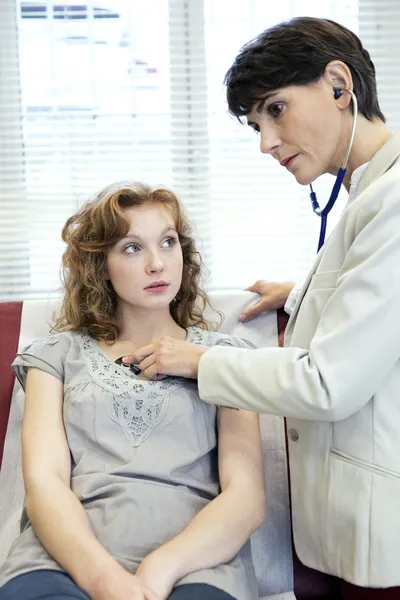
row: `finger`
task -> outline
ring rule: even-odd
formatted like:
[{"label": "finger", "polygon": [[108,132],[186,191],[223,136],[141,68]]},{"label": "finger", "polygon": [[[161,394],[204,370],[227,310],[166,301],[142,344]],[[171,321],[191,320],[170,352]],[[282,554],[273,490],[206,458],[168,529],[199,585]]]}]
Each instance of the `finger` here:
[{"label": "finger", "polygon": [[156,361],[155,354],[152,354],[139,363],[139,366],[143,374],[150,366],[152,366]]},{"label": "finger", "polygon": [[142,374],[147,378],[151,380],[158,380],[163,379],[167,376],[165,374],[161,373],[158,372],[157,365],[154,363],[144,371],[142,371]]},{"label": "finger", "polygon": [[259,280],[253,284],[245,289],[245,291],[248,291],[252,292],[259,293],[261,294],[261,290],[260,292],[261,286],[266,282]]},{"label": "finger", "polygon": [[130,354],[123,357],[122,358],[122,362],[125,364],[130,364],[135,362],[133,354]]},{"label": "finger", "polygon": [[144,589],[145,593],[144,600],[160,600],[160,597],[152,590],[146,586]]},{"label": "finger", "polygon": [[262,300],[258,301],[258,302],[244,310],[239,316],[239,320],[242,322],[245,322],[252,319],[260,314],[266,310],[265,306],[265,302]]},{"label": "finger", "polygon": [[153,354],[155,349],[154,344],[150,344],[141,348],[140,348],[133,353],[122,359],[124,363],[128,362],[127,358],[131,359],[128,361],[131,362],[139,363],[144,359],[151,354]]},{"label": "finger", "polygon": [[257,284],[254,284],[244,289],[244,291],[255,292],[256,292],[258,291],[254,288],[256,288]]}]

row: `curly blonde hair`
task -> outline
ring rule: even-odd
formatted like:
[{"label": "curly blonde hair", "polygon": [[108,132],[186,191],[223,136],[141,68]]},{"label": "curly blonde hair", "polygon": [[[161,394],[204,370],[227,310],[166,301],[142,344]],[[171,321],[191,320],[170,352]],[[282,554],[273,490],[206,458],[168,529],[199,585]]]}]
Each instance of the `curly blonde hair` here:
[{"label": "curly blonde hair", "polygon": [[118,182],[103,189],[79,209],[76,214],[69,218],[62,229],[62,240],[68,245],[62,257],[61,277],[63,284],[64,295],[59,314],[55,321],[54,331],[77,331],[85,328],[93,338],[110,343],[116,342],[120,334],[120,328],[116,318],[117,295],[107,277],[107,253],[118,241],[128,233],[130,225],[124,214],[125,209],[132,207],[159,204],[168,209],[173,217],[183,256],[182,282],[178,293],[170,305],[171,316],[180,327],[199,326],[209,329],[212,325],[204,319],[203,313],[207,305],[211,306],[207,295],[200,286],[200,279],[203,265],[200,255],[196,249],[189,222],[178,199],[172,191],[162,188],[152,188],[146,184],[135,182]]}]

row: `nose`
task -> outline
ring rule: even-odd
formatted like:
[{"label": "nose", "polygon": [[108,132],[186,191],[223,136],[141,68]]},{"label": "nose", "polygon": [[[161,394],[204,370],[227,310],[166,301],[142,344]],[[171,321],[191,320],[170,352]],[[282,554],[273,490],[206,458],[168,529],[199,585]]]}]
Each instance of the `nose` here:
[{"label": "nose", "polygon": [[158,273],[163,271],[164,269],[164,265],[160,255],[159,252],[155,251],[151,251],[148,260],[147,269],[149,273]]},{"label": "nose", "polygon": [[281,141],[276,132],[275,128],[270,126],[265,125],[260,127],[260,151],[264,154],[271,154],[281,145]]}]

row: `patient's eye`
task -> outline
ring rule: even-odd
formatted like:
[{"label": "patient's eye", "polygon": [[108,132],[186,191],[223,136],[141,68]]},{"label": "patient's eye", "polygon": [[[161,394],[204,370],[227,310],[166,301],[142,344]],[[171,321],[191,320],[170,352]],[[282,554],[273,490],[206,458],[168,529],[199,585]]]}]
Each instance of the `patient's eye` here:
[{"label": "patient's eye", "polygon": [[166,248],[171,248],[175,246],[178,241],[176,237],[171,236],[169,237],[163,241],[162,246]]},{"label": "patient's eye", "polygon": [[133,254],[138,252],[139,250],[140,252],[140,247],[135,243],[130,243],[124,247],[124,252],[126,252],[128,254]]}]

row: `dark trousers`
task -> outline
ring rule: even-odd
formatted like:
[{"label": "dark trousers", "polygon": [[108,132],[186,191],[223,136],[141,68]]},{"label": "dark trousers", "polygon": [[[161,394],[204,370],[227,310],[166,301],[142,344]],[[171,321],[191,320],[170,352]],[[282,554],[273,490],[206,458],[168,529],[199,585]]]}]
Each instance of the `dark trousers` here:
[{"label": "dark trousers", "polygon": [[304,566],[294,554],[294,593],[296,600],[400,600],[400,587],[380,588],[365,588],[354,585],[334,576],[326,574]]},{"label": "dark trousers", "polygon": [[316,570],[305,566],[299,559],[294,550],[293,555],[294,589],[294,593],[296,600],[400,600],[400,587],[380,588],[365,588],[354,585],[339,578]]},{"label": "dark trousers", "polygon": [[400,587],[395,587],[380,589],[362,588],[341,580],[340,584],[341,600],[400,600]]},{"label": "dark trousers", "polygon": [[[5,584],[0,590],[0,600],[88,600],[89,596],[80,588],[79,588],[71,578],[62,572],[51,570],[37,570],[16,577]],[[168,600],[235,600],[232,596],[221,590],[213,586],[202,584],[187,584],[175,587]]]}]

